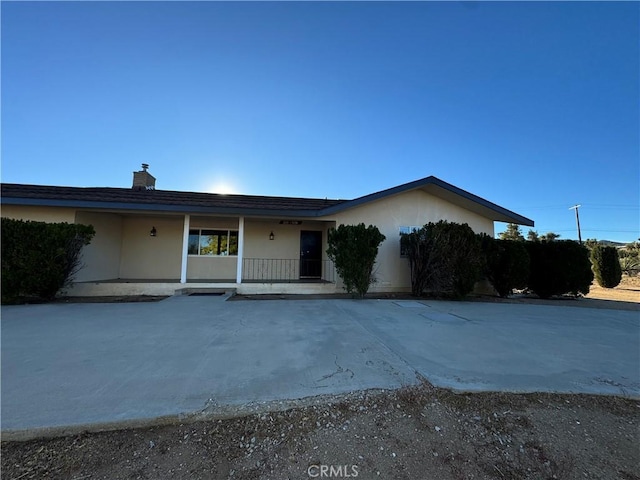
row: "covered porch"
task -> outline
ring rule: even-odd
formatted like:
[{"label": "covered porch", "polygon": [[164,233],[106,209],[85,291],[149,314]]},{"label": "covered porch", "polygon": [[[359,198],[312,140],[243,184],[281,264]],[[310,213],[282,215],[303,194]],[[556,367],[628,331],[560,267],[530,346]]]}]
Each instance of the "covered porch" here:
[{"label": "covered porch", "polygon": [[175,291],[193,286],[199,288],[232,289],[239,293],[335,293],[337,278],[333,264],[326,254],[328,229],[334,226],[334,222],[299,219],[293,219],[162,214],[77,211],[76,223],[92,224],[97,232],[94,241],[82,252],[85,266],[76,277],[76,282],[66,294],[79,296],[104,295],[172,295]]}]

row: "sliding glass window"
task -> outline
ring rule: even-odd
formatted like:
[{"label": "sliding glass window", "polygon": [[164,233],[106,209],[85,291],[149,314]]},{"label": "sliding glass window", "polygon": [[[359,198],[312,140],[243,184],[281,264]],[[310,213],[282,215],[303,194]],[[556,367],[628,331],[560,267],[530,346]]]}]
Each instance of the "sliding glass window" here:
[{"label": "sliding glass window", "polygon": [[188,252],[189,255],[209,256],[236,256],[238,253],[238,232],[231,230],[193,229],[192,229],[189,231]]}]

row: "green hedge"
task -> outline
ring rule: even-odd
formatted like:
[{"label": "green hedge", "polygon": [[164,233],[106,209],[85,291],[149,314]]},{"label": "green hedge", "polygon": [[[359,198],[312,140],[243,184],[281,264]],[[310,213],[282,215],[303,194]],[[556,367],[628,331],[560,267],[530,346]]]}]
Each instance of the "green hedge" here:
[{"label": "green hedge", "polygon": [[401,236],[402,250],[406,252],[411,268],[411,283],[413,295],[420,296],[426,291],[437,294],[458,297],[463,297],[472,291],[476,282],[480,278],[482,259],[479,239],[468,224],[461,224],[444,221],[440,221],[436,223],[428,223],[418,231],[407,234]]},{"label": "green hedge", "polygon": [[481,273],[490,281],[500,296],[507,296],[515,289],[529,289],[542,298],[566,294],[587,294],[594,278],[588,249],[577,242],[569,240],[537,241],[519,241],[495,239],[484,234],[476,235],[468,225],[441,221],[430,223],[412,233],[401,235],[402,250],[407,254],[410,266],[412,293],[418,297],[425,292],[461,297],[471,292]]},{"label": "green hedge", "polygon": [[622,278],[622,270],[617,248],[610,246],[598,245],[593,246],[591,252],[591,259],[596,280],[601,287],[608,288],[614,288],[619,284]]},{"label": "green hedge", "polygon": [[83,246],[89,244],[95,233],[93,227],[88,225],[61,223],[49,223],[17,220],[2,218],[1,231],[2,287],[1,285],[2,303],[15,303],[24,298],[52,299],[60,289],[69,285],[80,266],[80,253]]},{"label": "green hedge", "polygon": [[554,295],[588,293],[594,277],[591,267],[588,249],[577,242],[569,240],[561,241],[539,242],[525,242],[530,259],[530,272],[528,287],[541,298],[548,298]]},{"label": "green hedge", "polygon": [[486,277],[501,297],[507,297],[512,293],[513,289],[524,289],[527,285],[529,279],[530,267],[530,259],[523,241],[495,239],[487,235],[481,235],[480,240],[484,257],[484,266],[483,270]]}]

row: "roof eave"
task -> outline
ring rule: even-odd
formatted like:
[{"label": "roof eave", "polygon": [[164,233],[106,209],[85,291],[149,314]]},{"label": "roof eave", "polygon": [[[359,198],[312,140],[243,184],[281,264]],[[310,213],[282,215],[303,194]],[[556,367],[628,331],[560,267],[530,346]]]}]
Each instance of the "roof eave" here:
[{"label": "roof eave", "polygon": [[432,176],[422,179],[323,208],[313,209],[268,209],[256,207],[249,208],[239,207],[226,207],[165,203],[148,203],[105,201],[73,200],[39,198],[14,196],[10,197],[3,196],[1,200],[2,204],[44,206],[114,210],[160,212],[172,212],[188,214],[213,214],[243,216],[270,217],[276,216],[309,218],[323,217],[394,195],[412,190],[419,189],[495,221],[517,224],[534,227],[534,221]]},{"label": "roof eave", "polygon": [[190,205],[160,204],[144,204],[140,203],[84,201],[53,199],[22,198],[16,197],[2,197],[2,204],[11,205],[45,206],[50,207],[85,208],[91,209],[156,212],[172,212],[188,214],[209,214],[266,217],[276,216],[283,217],[298,217],[311,218],[320,216],[322,210],[299,210],[223,207],[213,207]]},{"label": "roof eave", "polygon": [[[429,176],[422,179],[371,194],[333,206],[325,208],[322,212],[323,216],[333,214],[368,203],[373,201],[420,188],[428,191],[427,187],[432,186],[454,195],[467,202],[472,202],[481,207],[484,211],[483,215],[494,221],[499,221],[509,223],[514,223],[526,226],[534,227],[534,221],[475,195],[452,185],[433,176]],[[435,194],[432,189],[431,193]],[[451,201],[451,197],[447,200]]]}]

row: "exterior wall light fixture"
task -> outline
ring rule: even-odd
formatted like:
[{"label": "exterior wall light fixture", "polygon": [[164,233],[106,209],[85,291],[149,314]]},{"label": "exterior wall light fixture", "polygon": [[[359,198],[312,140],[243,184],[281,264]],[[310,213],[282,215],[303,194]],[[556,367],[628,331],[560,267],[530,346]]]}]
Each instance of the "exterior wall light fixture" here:
[{"label": "exterior wall light fixture", "polygon": [[157,231],[155,226],[153,226],[150,232],[150,236],[152,237],[156,237],[157,235]]},{"label": "exterior wall light fixture", "polygon": [[273,232],[272,230],[269,236],[269,240],[274,240],[275,237]]}]

